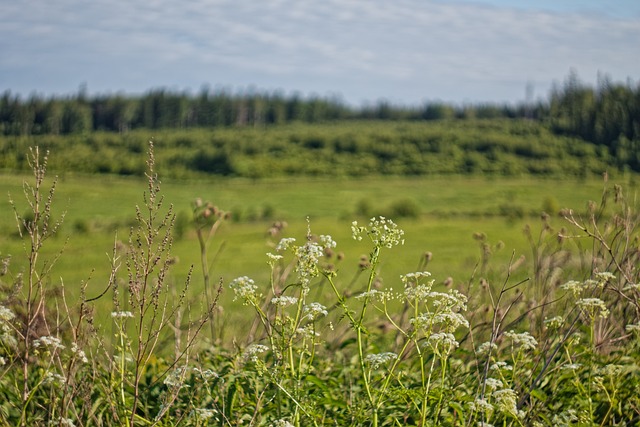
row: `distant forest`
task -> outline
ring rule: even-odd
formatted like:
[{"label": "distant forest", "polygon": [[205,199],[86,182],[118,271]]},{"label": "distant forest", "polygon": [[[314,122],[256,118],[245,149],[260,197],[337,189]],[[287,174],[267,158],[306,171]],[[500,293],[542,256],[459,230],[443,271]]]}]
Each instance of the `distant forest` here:
[{"label": "distant forest", "polygon": [[385,101],[369,106],[354,108],[332,98],[306,97],[296,94],[287,96],[279,92],[267,93],[256,91],[233,93],[223,90],[213,91],[205,87],[197,94],[156,89],[138,96],[120,94],[89,96],[82,87],[77,94],[65,97],[44,97],[36,95],[24,98],[5,90],[0,99],[0,135],[11,136],[56,135],[81,135],[96,131],[124,133],[139,129],[173,129],[257,127],[295,123],[322,123],[353,120],[412,121],[485,119],[529,119],[543,124],[556,135],[575,137],[608,148],[609,153],[633,170],[640,171],[640,114],[640,84],[612,82],[609,78],[600,78],[596,88],[583,83],[575,73],[571,73],[562,84],[552,90],[546,101],[516,105],[484,104],[457,106],[439,102],[428,102],[421,106],[410,107],[393,105]]}]

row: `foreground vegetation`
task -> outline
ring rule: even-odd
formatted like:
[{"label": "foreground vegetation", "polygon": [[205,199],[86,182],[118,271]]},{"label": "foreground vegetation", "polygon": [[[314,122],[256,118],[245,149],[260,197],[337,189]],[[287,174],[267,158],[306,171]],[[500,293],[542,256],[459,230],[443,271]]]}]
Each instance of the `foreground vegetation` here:
[{"label": "foreground vegetation", "polygon": [[[312,218],[298,238],[280,237],[286,230],[273,230],[277,243],[263,258],[268,278],[259,281],[238,270],[237,278],[219,283],[207,277],[213,257],[210,241],[228,218],[226,212],[202,200],[193,204],[194,232],[199,236],[202,265],[182,277],[173,277],[173,246],[177,216],[162,200],[152,151],[148,157],[147,180],[144,202],[138,207],[128,240],[120,236],[109,255],[111,274],[100,295],[81,293],[77,300],[68,299],[66,289],[50,276],[54,265],[65,253],[41,259],[63,223],[53,206],[59,182],[45,186],[46,161],[35,151],[30,158],[35,175],[24,188],[31,214],[15,211],[19,234],[25,240],[27,268],[21,273],[13,271],[14,260],[3,254],[0,351],[0,422],[6,425],[294,425],[632,425],[640,422],[639,375],[640,329],[637,226],[640,219],[622,187],[607,184],[601,203],[591,203],[586,210],[563,210],[564,229],[555,228],[553,217],[544,216],[541,230],[529,229],[532,262],[514,258],[503,269],[485,255],[467,280],[447,280],[429,275],[430,254],[400,277],[387,277],[380,266],[398,261],[398,251],[409,237],[393,220],[378,216],[350,224],[351,238],[365,255],[354,278],[341,276],[341,242],[317,229]],[[231,346],[217,346],[211,325],[226,315],[218,309],[218,293],[223,288],[235,296],[244,315],[255,320]],[[206,288],[196,304],[187,297],[195,274],[203,274]],[[110,312],[97,311],[101,299],[112,300]],[[492,247],[480,233],[476,238],[488,255]],[[110,319],[108,329],[97,331],[98,319]]]}]

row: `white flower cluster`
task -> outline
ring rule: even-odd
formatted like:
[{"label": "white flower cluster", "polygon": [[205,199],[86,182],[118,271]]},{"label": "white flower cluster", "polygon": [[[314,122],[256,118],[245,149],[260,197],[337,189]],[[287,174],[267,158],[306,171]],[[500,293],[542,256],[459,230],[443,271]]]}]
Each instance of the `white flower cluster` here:
[{"label": "white flower cluster", "polygon": [[523,412],[518,410],[517,405],[517,395],[515,391],[511,389],[507,388],[505,389],[495,390],[492,394],[492,396],[495,400],[495,407],[501,412],[512,416],[518,418],[524,416]]},{"label": "white flower cluster", "polygon": [[238,299],[244,300],[245,304],[250,302],[254,302],[257,298],[257,289],[258,289],[253,280],[246,276],[242,276],[235,279],[229,284],[229,286],[235,294],[234,301]]},{"label": "white flower cluster", "polygon": [[357,221],[353,221],[351,227],[352,235],[355,240],[361,241],[364,234],[368,235],[376,247],[384,247],[391,248],[394,246],[404,244],[404,231],[397,226],[393,221],[382,216],[375,218],[371,218],[367,227],[359,226]]},{"label": "white flower cluster", "polygon": [[294,305],[298,302],[298,298],[297,297],[289,296],[278,296],[280,297],[275,297],[271,299],[271,303],[279,307],[284,307],[282,308],[289,306]]},{"label": "white flower cluster", "polygon": [[308,241],[302,246],[298,246],[293,249],[296,257],[296,271],[303,287],[307,289],[312,278],[318,276],[318,269],[317,265],[321,257],[324,257],[324,252],[323,247],[312,241]]},{"label": "white flower cluster", "polygon": [[538,345],[537,341],[530,333],[526,332],[520,333],[516,333],[512,330],[504,333],[505,337],[509,338],[514,346],[518,346],[521,350],[534,350]]},{"label": "white flower cluster", "polygon": [[52,350],[61,350],[66,348],[61,342],[59,338],[51,336],[43,336],[33,341],[33,346],[36,348],[42,347],[46,347]]},{"label": "white flower cluster", "polygon": [[598,298],[582,298],[575,303],[590,317],[594,318],[597,316],[602,318],[606,318],[610,313],[609,309],[605,305],[604,301]]},{"label": "white flower cluster", "polygon": [[402,282],[404,286],[404,297],[407,301],[412,303],[428,301],[431,295],[432,287],[435,281],[431,280],[426,283],[421,283],[421,280],[430,277],[431,273],[425,271],[423,272],[408,273],[400,276]]},{"label": "white flower cluster", "polygon": [[[489,403],[486,399],[482,398],[476,398],[474,402],[469,402],[469,406],[472,412],[475,412],[483,414],[488,418],[490,418],[494,411],[493,405]],[[483,423],[484,426],[488,425]]]},{"label": "white flower cluster", "polygon": [[427,341],[427,345],[437,354],[443,356],[450,354],[453,350],[459,346],[459,344],[454,335],[450,333],[440,332],[439,333],[435,333],[430,336]]},{"label": "white flower cluster", "polygon": [[133,313],[129,311],[120,311],[116,312],[112,312],[111,315],[112,318],[131,318],[133,317]]},{"label": "white flower cluster", "polygon": [[367,292],[364,292],[354,297],[359,300],[368,299],[372,301],[385,302],[389,301],[394,299],[394,294],[393,296],[392,290],[386,291],[382,291],[374,289]]},{"label": "white flower cluster", "polygon": [[574,280],[571,280],[560,286],[561,289],[566,290],[572,293],[574,297],[576,297],[580,296],[585,288],[585,286],[583,282],[579,282]]},{"label": "white flower cluster", "polygon": [[488,355],[495,351],[497,351],[498,348],[496,344],[491,342],[485,342],[481,344],[480,344],[477,349],[476,351],[478,355]]},{"label": "white flower cluster", "polygon": [[4,327],[5,323],[7,323],[11,321],[15,316],[15,314],[8,308],[2,305],[0,305],[0,326]]},{"label": "white flower cluster", "polygon": [[254,363],[258,362],[258,357],[257,355],[265,352],[269,349],[267,346],[259,344],[252,344],[245,349],[243,353],[243,357],[245,360],[249,360]]},{"label": "white flower cluster", "polygon": [[561,329],[559,328],[563,326],[564,320],[562,316],[556,316],[550,319],[545,319],[544,322],[545,326],[549,329],[554,330]]},{"label": "white flower cluster", "polygon": [[317,302],[313,302],[304,306],[303,307],[303,319],[311,321],[315,320],[321,316],[327,316],[328,314],[326,307],[321,304]]},{"label": "white flower cluster", "polygon": [[487,389],[487,390],[492,391],[500,389],[501,389],[505,386],[501,380],[493,378],[487,378],[485,381],[485,385]]},{"label": "white flower cluster", "polygon": [[45,375],[42,382],[45,384],[49,385],[50,384],[61,385],[65,384],[66,380],[66,377],[57,373],[52,372],[48,371]]},{"label": "white flower cluster", "polygon": [[381,365],[385,364],[390,361],[397,359],[397,354],[390,352],[383,352],[385,353],[370,354],[365,357],[365,362],[369,363],[373,369],[378,369]]},{"label": "white flower cluster", "polygon": [[[15,318],[15,314],[9,309],[0,304],[0,345],[12,348],[17,346],[17,342],[12,334],[12,328],[10,322]],[[5,364],[1,363],[0,366]],[[4,359],[1,360],[4,362]]]},{"label": "white flower cluster", "polygon": [[84,363],[88,363],[89,362],[84,351],[80,349],[77,345],[78,344],[74,342],[71,347],[71,351]]},{"label": "white flower cluster", "polygon": [[498,361],[496,362],[490,366],[490,370],[495,371],[512,371],[514,367],[510,365],[506,362],[502,361]]}]

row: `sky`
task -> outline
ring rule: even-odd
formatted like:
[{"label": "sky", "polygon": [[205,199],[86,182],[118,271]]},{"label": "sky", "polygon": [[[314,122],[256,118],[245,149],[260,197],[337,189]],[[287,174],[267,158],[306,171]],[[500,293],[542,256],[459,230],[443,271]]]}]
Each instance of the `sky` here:
[{"label": "sky", "polygon": [[534,99],[546,99],[553,84],[561,84],[573,69],[584,83],[595,85],[599,75],[621,82],[640,82],[640,0],[625,0],[305,0],[0,0],[0,90],[26,97],[33,93],[43,96],[75,94],[82,84],[90,95],[122,93],[139,94],[159,88],[196,94],[207,85],[213,90],[280,92],[289,95],[332,97],[354,106],[368,105],[383,100],[399,105],[419,105],[426,102],[469,103],[519,103],[525,100],[528,86]]}]

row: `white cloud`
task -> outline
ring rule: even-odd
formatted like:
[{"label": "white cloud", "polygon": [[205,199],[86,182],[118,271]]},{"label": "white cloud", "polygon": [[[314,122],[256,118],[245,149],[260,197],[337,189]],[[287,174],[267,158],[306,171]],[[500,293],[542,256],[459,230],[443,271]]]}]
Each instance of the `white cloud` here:
[{"label": "white cloud", "polygon": [[509,100],[524,94],[525,82],[533,80],[545,87],[553,80],[562,80],[572,66],[592,81],[598,70],[612,73],[615,78],[637,77],[640,61],[640,18],[623,19],[579,12],[528,10],[466,2],[354,0],[284,0],[261,2],[230,0],[176,2],[171,0],[95,0],[89,3],[78,0],[31,0],[23,3],[3,2],[0,6],[0,80],[10,88],[58,91],[41,85],[48,80],[33,78],[41,73],[70,87],[88,80],[97,90],[147,90],[151,85],[196,86],[202,83],[274,86],[305,91],[342,92],[349,100],[375,99],[383,96],[414,103],[425,97],[452,100]]}]

